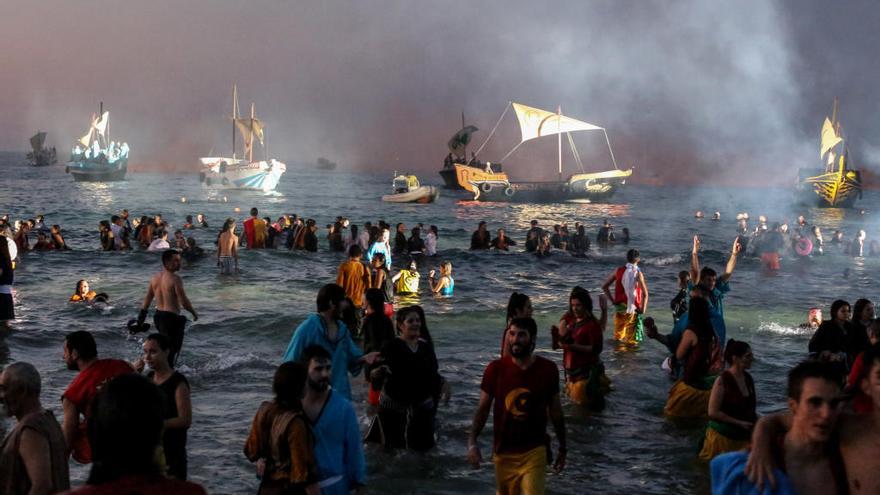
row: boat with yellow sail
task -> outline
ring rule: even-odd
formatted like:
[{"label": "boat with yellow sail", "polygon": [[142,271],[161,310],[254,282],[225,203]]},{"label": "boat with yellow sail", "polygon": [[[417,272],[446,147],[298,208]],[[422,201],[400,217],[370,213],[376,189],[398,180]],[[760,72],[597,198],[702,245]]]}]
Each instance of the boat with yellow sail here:
[{"label": "boat with yellow sail", "polygon": [[851,166],[849,150],[844,139],[838,115],[839,101],[835,98],[831,118],[826,117],[823,123],[820,139],[820,159],[824,160],[825,168],[799,168],[798,190],[802,201],[807,204],[812,204],[822,207],[843,208],[852,207],[856,200],[862,197],[862,184],[860,172]]}]

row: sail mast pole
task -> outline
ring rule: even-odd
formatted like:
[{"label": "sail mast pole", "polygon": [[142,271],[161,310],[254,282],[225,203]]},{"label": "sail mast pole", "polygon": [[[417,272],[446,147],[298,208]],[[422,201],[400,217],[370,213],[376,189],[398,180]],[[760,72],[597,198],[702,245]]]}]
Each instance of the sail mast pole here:
[{"label": "sail mast pole", "polygon": [[561,140],[561,106],[558,106],[557,111],[557,126],[558,148],[558,170],[559,180],[562,181],[562,163]]},{"label": "sail mast pole", "polygon": [[[465,141],[464,146],[464,160],[466,164],[469,164],[467,152],[467,144]],[[462,129],[466,128],[465,127],[465,117],[463,109],[461,113]]]},{"label": "sail mast pole", "polygon": [[[99,123],[103,115],[103,101],[100,101],[99,106],[99,110],[98,119]],[[106,142],[102,143],[100,143],[101,139],[99,138],[103,135],[100,134],[102,133],[96,132],[96,138],[102,146],[106,148],[107,144]]]},{"label": "sail mast pole", "polygon": [[237,89],[237,85],[235,82],[233,86],[232,107],[232,157],[234,161],[236,158],[236,152],[235,148],[236,142],[236,125]]},{"label": "sail mast pole", "polygon": [[253,137],[254,133],[253,128],[255,117],[255,105],[252,101],[251,110],[250,128],[249,137],[249,155],[248,162],[251,163],[253,162]]}]

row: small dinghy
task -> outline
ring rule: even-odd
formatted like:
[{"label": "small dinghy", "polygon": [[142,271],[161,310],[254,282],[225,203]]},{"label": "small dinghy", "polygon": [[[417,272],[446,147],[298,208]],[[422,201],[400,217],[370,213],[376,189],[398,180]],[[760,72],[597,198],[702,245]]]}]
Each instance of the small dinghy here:
[{"label": "small dinghy", "polygon": [[397,175],[393,180],[393,194],[385,195],[381,199],[386,202],[405,203],[430,203],[435,201],[439,196],[439,190],[437,187],[428,185],[426,186],[420,185],[416,176],[412,175]]}]

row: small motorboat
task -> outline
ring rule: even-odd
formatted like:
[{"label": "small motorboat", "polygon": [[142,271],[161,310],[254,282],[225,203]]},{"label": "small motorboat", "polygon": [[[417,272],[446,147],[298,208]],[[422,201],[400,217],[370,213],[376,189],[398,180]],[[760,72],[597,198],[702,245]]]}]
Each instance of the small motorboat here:
[{"label": "small motorboat", "polygon": [[435,201],[439,196],[439,190],[437,187],[428,185],[424,186],[420,184],[417,177],[413,175],[396,175],[393,181],[393,193],[391,194],[382,196],[382,200],[386,202],[405,203],[430,203]]}]

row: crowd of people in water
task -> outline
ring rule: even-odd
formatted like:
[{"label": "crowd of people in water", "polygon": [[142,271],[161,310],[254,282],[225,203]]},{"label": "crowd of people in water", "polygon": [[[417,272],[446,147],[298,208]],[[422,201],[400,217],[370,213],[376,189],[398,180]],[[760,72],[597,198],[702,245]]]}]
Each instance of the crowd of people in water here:
[{"label": "crowd of people in water", "polygon": [[[880,493],[880,332],[872,301],[833,301],[826,321],[819,309],[811,310],[806,327],[814,331],[803,361],[788,372],[788,411],[758,419],[755,382],[749,372],[754,357],[750,343],[727,338],[724,305],[740,256],[758,254],[769,269],[778,269],[779,252],[798,252],[802,240],[818,233],[799,217],[797,229],[768,228],[764,218],[752,232],[742,216],[722,271],[701,264],[701,238],[692,237],[689,268],[679,273],[676,294],[651,294],[638,249],[628,249],[621,265],[608,274],[598,295],[576,286],[567,294],[567,309],[548,331],[554,349],[562,351],[562,367],[535,352],[539,331],[530,297],[518,291],[510,295],[497,358],[486,364],[463,458],[476,468],[484,461],[480,437],[491,412],[493,424],[492,457],[498,494],[545,493],[547,465],[562,472],[568,460],[563,395],[588,411],[602,411],[614,393],[601,356],[609,340],[626,348],[654,340],[669,352],[663,367],[671,379],[663,414],[673,420],[688,419],[706,423],[697,458],[710,463],[713,493],[757,493],[767,484],[779,493]],[[437,256],[438,227],[364,222],[362,229],[340,216],[326,228],[327,249],[347,254],[335,278],[317,291],[315,311],[297,326],[271,382],[275,396],[258,407],[242,449],[260,479],[258,493],[348,494],[368,487],[364,442],[392,449],[426,452],[436,447],[438,414],[452,393],[436,353],[425,310],[405,297],[422,291],[417,258]],[[186,312],[199,319],[178,272],[185,257],[202,258],[205,253],[183,232],[209,226],[204,215],[189,217],[169,242],[170,226],[157,215],[130,222],[127,210],[100,223],[101,247],[109,251],[137,247],[161,253],[162,269],[150,279],[138,318],[127,322],[131,333],[145,333],[142,357],[134,362],[101,357],[91,332],[72,331],[59,343],[66,366],[77,373],[63,394],[61,422],[41,405],[41,374],[25,361],[8,365],[0,375],[0,401],[17,421],[0,448],[0,492],[9,494],[58,492],[70,489],[68,458],[92,466],[87,484],[70,493],[205,493],[203,487],[187,481],[187,432],[193,420],[189,381],[175,368],[185,341]],[[225,221],[217,237],[216,259],[221,275],[238,271],[238,248],[317,250],[316,221],[286,214],[273,223],[253,208],[239,238],[234,218]],[[46,230],[42,216],[11,227],[5,218],[0,227],[0,288],[0,321],[8,325],[15,318],[12,295],[14,265],[30,249],[28,232]],[[584,224],[553,226],[551,234],[533,221],[523,240],[525,251],[544,256],[556,250],[585,255],[591,244]],[[471,236],[471,250],[508,250],[518,243],[499,228],[492,237],[484,221]],[[427,290],[440,296],[453,296],[455,285],[450,261],[429,272]],[[371,424],[362,432],[351,392],[361,374],[368,390],[365,411]],[[650,315],[649,302],[660,297],[673,316],[673,326],[664,334]],[[618,237],[607,220],[599,228],[595,242],[600,246],[630,243],[626,228]],[[75,303],[108,300],[80,279],[70,300]],[[823,252],[821,233],[808,256]],[[547,427],[552,425],[556,448],[551,450]],[[145,321],[154,302],[153,325]],[[609,311],[613,327],[608,336]]]}]

